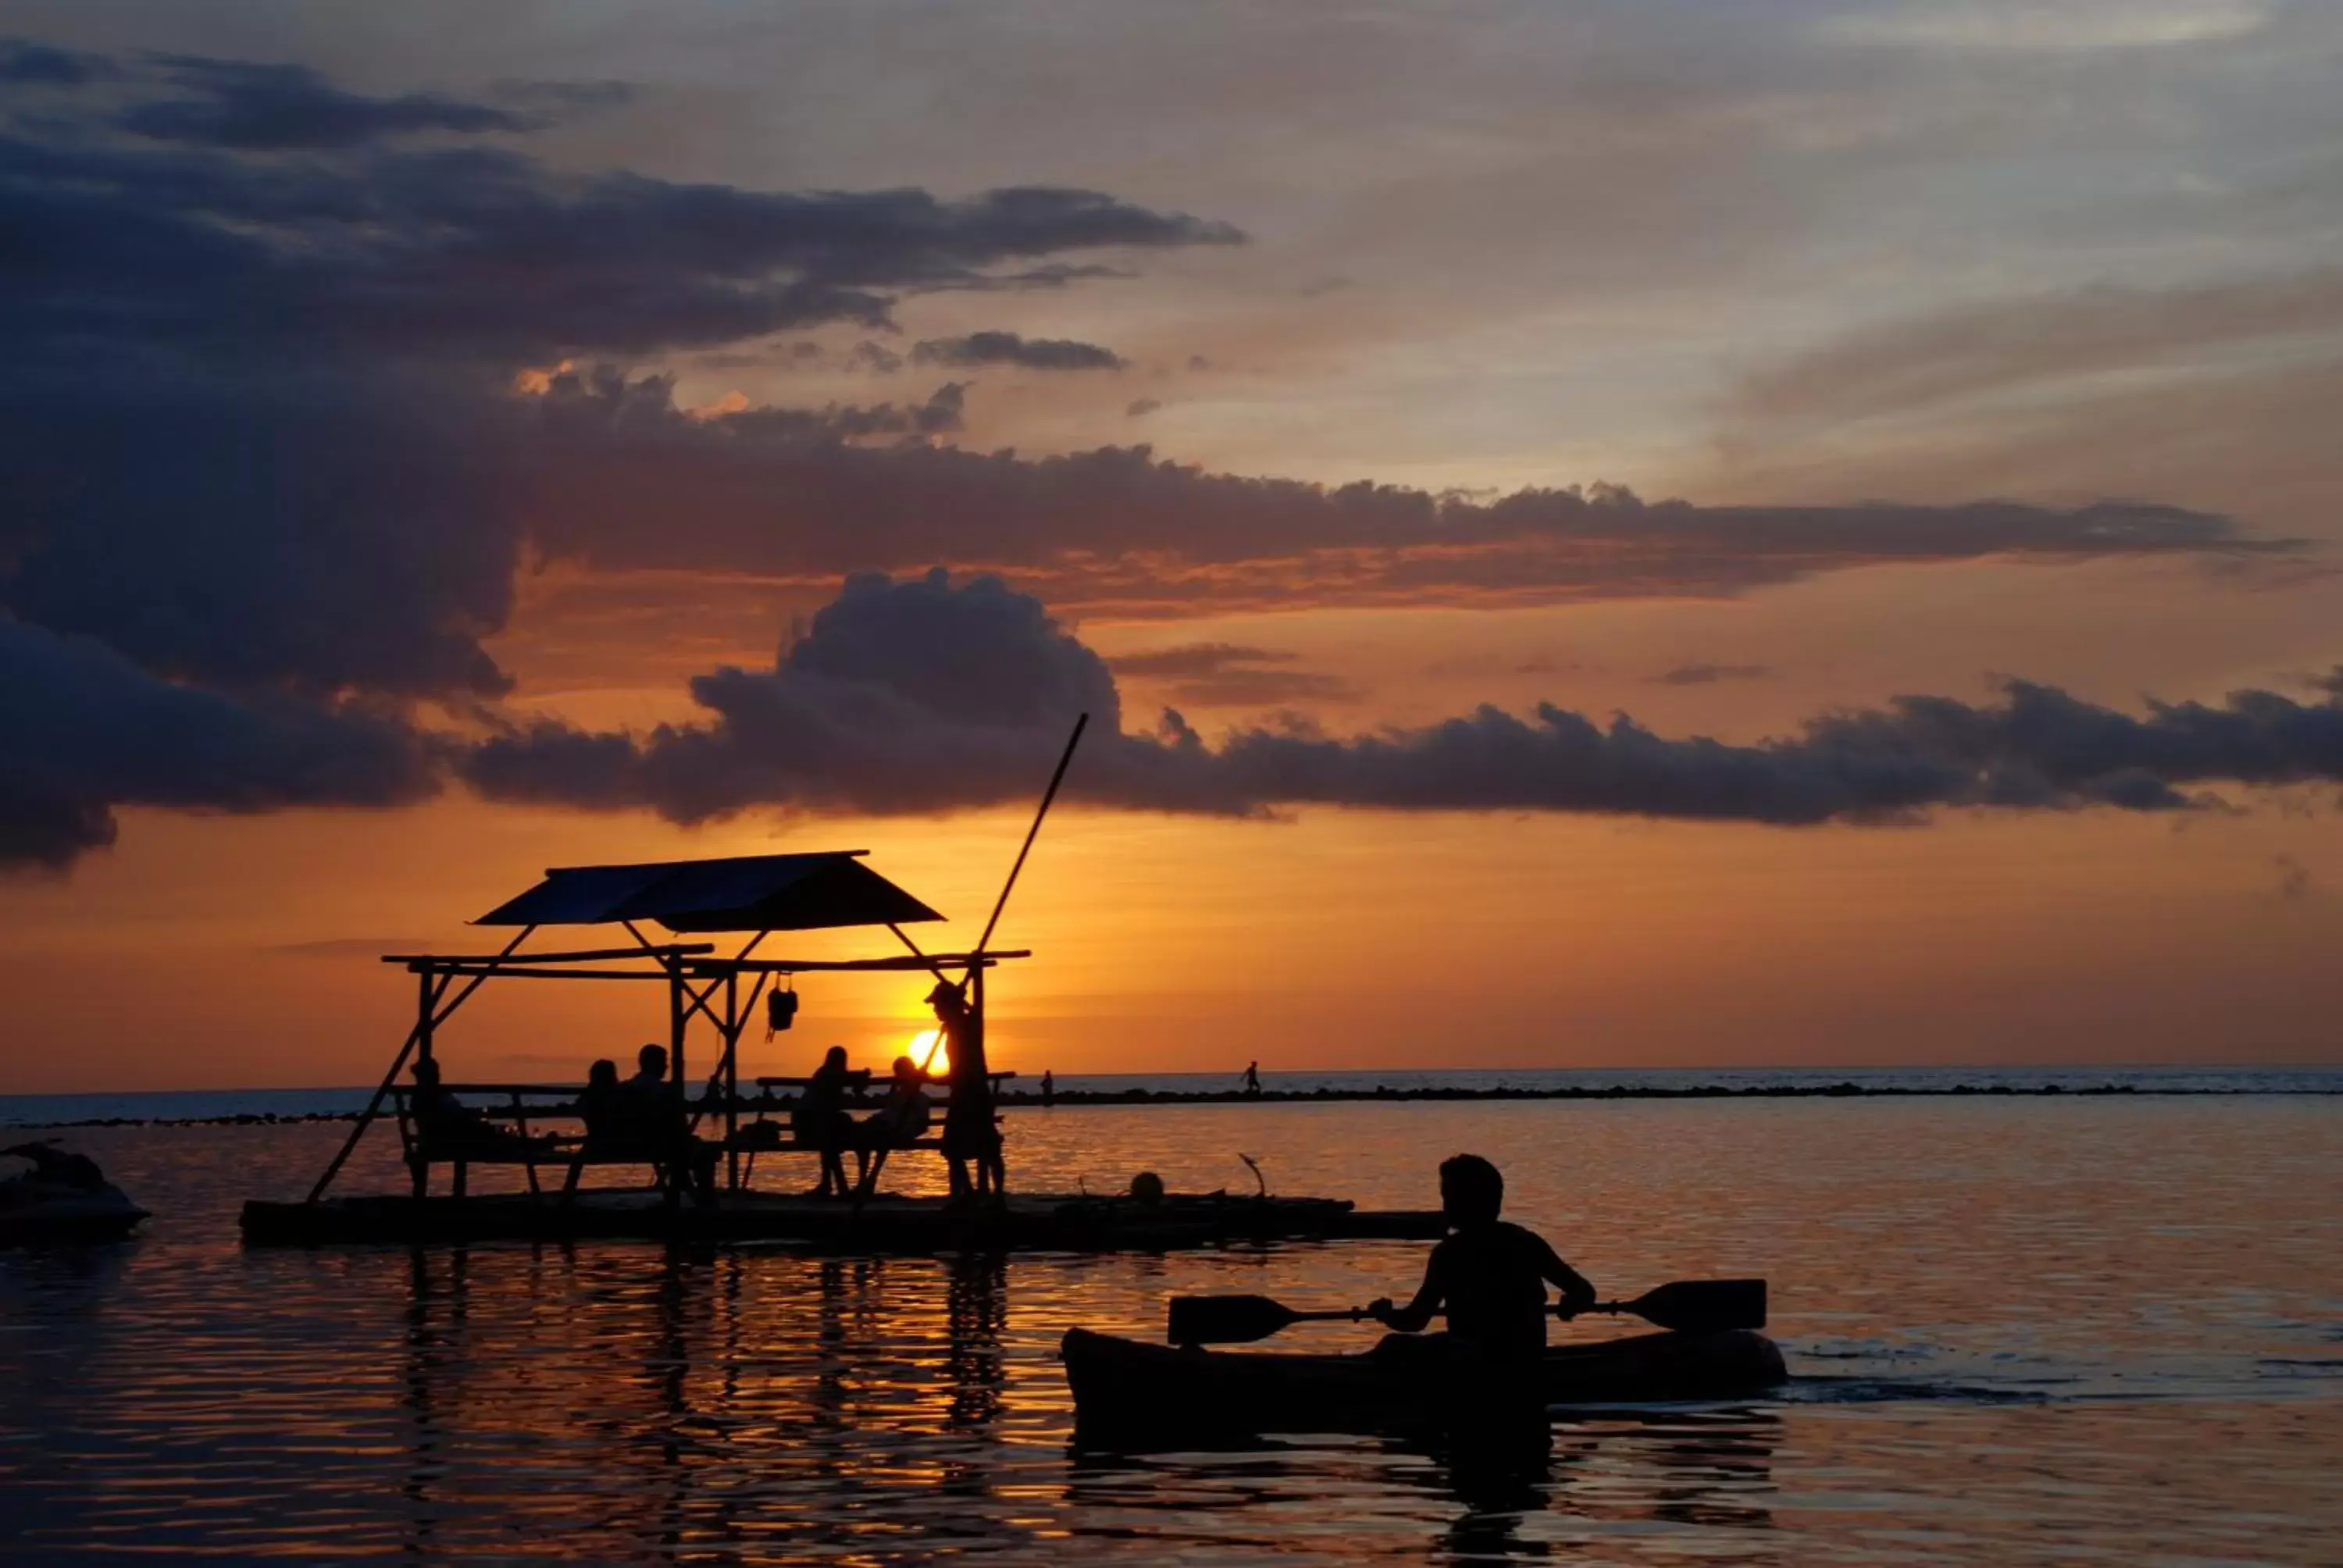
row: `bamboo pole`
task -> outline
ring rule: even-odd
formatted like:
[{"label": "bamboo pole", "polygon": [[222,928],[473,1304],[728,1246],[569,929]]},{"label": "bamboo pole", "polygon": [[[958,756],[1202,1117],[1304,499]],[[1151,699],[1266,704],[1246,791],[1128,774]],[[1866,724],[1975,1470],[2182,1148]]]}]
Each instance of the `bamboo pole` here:
[{"label": "bamboo pole", "polygon": [[[426,1007],[346,1141],[305,1200],[312,1204],[319,1201],[357,1146],[389,1093],[418,1040],[437,1022],[444,1022],[493,970],[478,973],[435,1020],[431,1007]],[[498,959],[511,955],[537,928],[530,926],[522,928],[498,954]],[[427,988],[430,977],[424,976],[424,985]]]}]

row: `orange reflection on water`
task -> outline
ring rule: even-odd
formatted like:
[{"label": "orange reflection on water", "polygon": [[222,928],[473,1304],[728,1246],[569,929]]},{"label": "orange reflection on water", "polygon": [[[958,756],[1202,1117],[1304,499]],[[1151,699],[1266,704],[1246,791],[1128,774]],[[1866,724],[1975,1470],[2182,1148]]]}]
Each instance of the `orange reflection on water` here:
[{"label": "orange reflection on water", "polygon": [[[95,1129],[73,1137],[160,1212],[146,1240],[125,1248],[0,1263],[0,1537],[21,1557],[78,1543],[222,1553],[895,1561],[936,1554],[1346,1563],[1561,1556],[1632,1563],[2176,1556],[2313,1560],[2341,1519],[2327,1477],[2343,1448],[2332,1257],[2343,1214],[2330,1180],[2340,1118],[2326,1101],[2136,1101],[1236,1106],[1011,1113],[1011,1178],[1029,1188],[1103,1190],[1143,1164],[1191,1191],[1242,1176],[1232,1149],[1262,1150],[1272,1186],[1418,1202],[1439,1156],[1473,1147],[1506,1168],[1513,1208],[1608,1289],[1708,1273],[1765,1272],[1799,1381],[1783,1398],[1736,1409],[1617,1412],[1563,1424],[1550,1458],[1512,1470],[1377,1438],[1282,1439],[1224,1454],[1076,1452],[1055,1342],[1074,1322],[1155,1337],[1168,1294],[1260,1290],[1303,1304],[1342,1303],[1405,1285],[1423,1249],[1397,1243],[1135,1256],[855,1258],[628,1245],[242,1251],[231,1228],[240,1196],[299,1191],[340,1134],[339,1127]],[[347,1178],[358,1189],[395,1185],[389,1152],[369,1146]],[[1292,1334],[1292,1348],[1357,1348],[1362,1335],[1333,1326]]]}]

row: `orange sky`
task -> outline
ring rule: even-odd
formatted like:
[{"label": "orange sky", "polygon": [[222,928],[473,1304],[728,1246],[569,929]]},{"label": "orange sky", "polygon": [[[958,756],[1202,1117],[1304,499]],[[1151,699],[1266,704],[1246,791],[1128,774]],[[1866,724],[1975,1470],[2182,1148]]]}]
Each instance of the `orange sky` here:
[{"label": "orange sky", "polygon": [[[2328,960],[2343,922],[2318,879],[2343,872],[2335,859],[2316,865],[2310,891],[2283,890],[2290,820],[2066,818],[1956,821],[1924,829],[1767,829],[1729,826],[1319,812],[1290,824],[1192,822],[1071,809],[1051,821],[1001,934],[1037,954],[993,986],[995,1059],[1022,1071],[1234,1070],[1256,1057],[1268,1068],[1943,1062],[2332,1061],[2343,979]],[[377,1073],[409,1021],[412,981],[377,950],[493,950],[501,934],[461,926],[551,864],[816,846],[873,849],[871,864],[942,907],[953,923],[920,931],[923,944],[972,936],[1023,828],[1018,813],[988,812],[943,822],[823,822],[777,839],[760,826],[703,830],[453,803],[383,817],[313,812],[263,819],[136,819],[140,849],[78,872],[72,900],[17,885],[5,894],[15,935],[0,970],[13,1009],[9,1091],[354,1083]],[[483,991],[440,1039],[447,1060],[472,1077],[567,1080],[660,1033],[663,1010],[649,989],[512,983]],[[923,1020],[919,981],[809,977],[798,1030],[768,1046],[751,1030],[743,1070],[802,1071],[834,1040],[869,1062],[900,1048]],[[776,957],[870,951],[839,933],[768,945]]]},{"label": "orange sky", "polygon": [[[196,266],[95,245],[40,207],[70,266],[21,282],[39,347],[0,367],[1,460],[60,464],[0,498],[0,809],[65,838],[44,872],[0,830],[0,1091],[369,1082],[405,1030],[412,990],[378,950],[495,946],[463,924],[558,864],[851,847],[975,935],[1031,809],[971,784],[982,809],[880,816],[869,779],[798,779],[685,828],[566,775],[528,804],[490,805],[434,747],[558,720],[558,738],[648,754],[654,725],[714,725],[689,682],[730,665],[769,698],[777,657],[853,570],[998,568],[1109,666],[1131,737],[1176,707],[1209,748],[1239,732],[1373,738],[1540,704],[1743,748],[1915,693],[1986,708],[2015,676],[2127,716],[2251,689],[2326,714],[2318,679],[2343,664],[2335,407],[2343,405],[2343,188],[2331,179],[2343,15],[2257,0],[1925,7],[1660,0],[1640,7],[1033,7],[1013,26],[890,0],[759,14],[689,4],[625,12],[25,3],[45,156],[73,209],[118,197],[146,236],[183,218]],[[1038,951],[995,989],[994,1052],[1020,1071],[1749,1063],[2343,1061],[2343,835],[2332,756],[2282,789],[2180,776],[2196,809],[1946,806],[1896,828],[1490,811],[1272,807],[1262,820],[1066,805],[1050,823],[1001,936]],[[468,1075],[567,1079],[658,1032],[657,1002],[628,987],[487,990],[444,1041]],[[833,1040],[876,1064],[924,1023],[917,980],[809,980],[801,1025],[747,1065],[799,1070]],[[302,747],[373,723],[412,777],[345,776]],[[2029,508],[2004,548],[1962,508],[2007,499]],[[270,231],[292,167],[329,199]],[[317,266],[219,259],[256,233]],[[1692,508],[1604,509],[1604,481]],[[1179,672],[1212,647],[1241,650],[1234,674]]]}]

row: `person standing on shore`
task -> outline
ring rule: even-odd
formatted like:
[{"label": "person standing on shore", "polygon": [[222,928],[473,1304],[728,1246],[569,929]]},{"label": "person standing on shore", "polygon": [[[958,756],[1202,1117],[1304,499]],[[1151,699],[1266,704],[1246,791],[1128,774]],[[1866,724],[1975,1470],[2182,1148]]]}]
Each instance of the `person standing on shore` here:
[{"label": "person standing on shore", "polygon": [[1259,1097],[1262,1091],[1258,1071],[1258,1061],[1250,1062],[1242,1076],[1242,1091],[1248,1097]]},{"label": "person standing on shore", "polygon": [[1042,1103],[1045,1109],[1053,1105],[1055,1086],[1053,1073],[1049,1070],[1045,1069],[1041,1081],[1041,1091]]}]

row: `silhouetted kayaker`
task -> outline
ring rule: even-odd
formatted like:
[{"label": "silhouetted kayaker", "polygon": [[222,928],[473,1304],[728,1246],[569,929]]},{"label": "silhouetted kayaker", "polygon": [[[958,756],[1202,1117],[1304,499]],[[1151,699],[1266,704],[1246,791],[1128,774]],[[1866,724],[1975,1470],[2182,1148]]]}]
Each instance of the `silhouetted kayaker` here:
[{"label": "silhouetted kayaker", "polygon": [[1494,1165],[1478,1155],[1453,1156],[1440,1166],[1441,1201],[1452,1232],[1433,1248],[1420,1290],[1404,1308],[1395,1308],[1388,1298],[1374,1302],[1369,1310],[1379,1322],[1405,1334],[1419,1335],[1443,1305],[1450,1323],[1446,1335],[1424,1335],[1417,1343],[1448,1343],[1488,1361],[1534,1359],[1545,1348],[1546,1283],[1559,1288],[1565,1315],[1585,1310],[1596,1302],[1595,1290],[1536,1233],[1501,1220],[1503,1177]]}]

